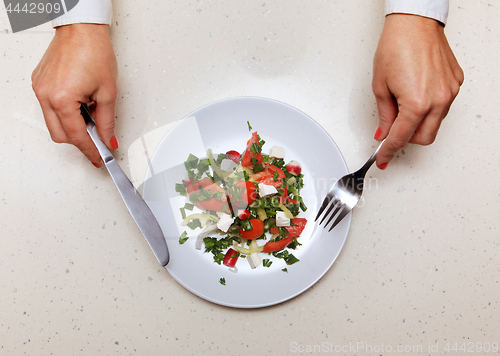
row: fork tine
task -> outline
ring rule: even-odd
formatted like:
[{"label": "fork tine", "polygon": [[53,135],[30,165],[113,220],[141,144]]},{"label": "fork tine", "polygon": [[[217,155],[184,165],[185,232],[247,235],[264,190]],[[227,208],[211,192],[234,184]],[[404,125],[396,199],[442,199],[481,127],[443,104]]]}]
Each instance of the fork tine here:
[{"label": "fork tine", "polygon": [[326,228],[330,222],[340,214],[345,208],[345,204],[341,202],[343,201],[338,200],[337,204],[336,202],[335,210],[330,214],[327,223],[323,226]]},{"label": "fork tine", "polygon": [[329,204],[331,201],[332,196],[327,195],[324,199],[320,208],[314,221],[317,221],[320,216],[324,210]]},{"label": "fork tine", "polygon": [[[345,209],[345,204],[342,210],[333,223],[329,230],[328,230],[329,232],[343,220],[343,219],[350,211],[349,209]],[[326,225],[325,226],[326,228]]]},{"label": "fork tine", "polygon": [[339,206],[341,205],[341,201],[337,199],[334,197],[332,197],[332,201],[331,204],[328,209],[325,213],[322,219],[319,224],[320,226],[326,218],[329,218],[327,223],[326,223],[324,227],[326,227],[330,221],[332,216],[334,216],[337,214]]}]

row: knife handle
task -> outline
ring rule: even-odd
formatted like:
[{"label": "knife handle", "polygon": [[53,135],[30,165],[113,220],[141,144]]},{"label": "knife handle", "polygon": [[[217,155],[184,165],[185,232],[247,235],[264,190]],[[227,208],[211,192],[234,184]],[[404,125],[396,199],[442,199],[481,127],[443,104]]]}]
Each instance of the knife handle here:
[{"label": "knife handle", "polygon": [[81,104],[81,113],[84,118],[86,123],[87,131],[97,148],[99,152],[104,163],[106,163],[113,159],[114,159],[111,152],[98,135],[96,126],[93,120],[91,115],[90,110],[87,104]]}]

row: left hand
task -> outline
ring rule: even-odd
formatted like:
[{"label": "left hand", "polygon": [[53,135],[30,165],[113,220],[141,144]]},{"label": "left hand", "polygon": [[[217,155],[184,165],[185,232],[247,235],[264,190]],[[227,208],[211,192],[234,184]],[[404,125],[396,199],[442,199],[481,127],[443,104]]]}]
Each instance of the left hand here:
[{"label": "left hand", "polygon": [[445,117],[464,80],[464,75],[446,39],[443,26],[436,20],[415,15],[399,14],[390,14],[386,18],[384,27],[374,59],[374,72],[372,86],[376,98],[379,115],[379,125],[375,133],[375,139],[380,141],[386,139],[377,156],[377,167],[385,169],[396,153],[410,143],[428,145],[434,142],[441,123]]}]

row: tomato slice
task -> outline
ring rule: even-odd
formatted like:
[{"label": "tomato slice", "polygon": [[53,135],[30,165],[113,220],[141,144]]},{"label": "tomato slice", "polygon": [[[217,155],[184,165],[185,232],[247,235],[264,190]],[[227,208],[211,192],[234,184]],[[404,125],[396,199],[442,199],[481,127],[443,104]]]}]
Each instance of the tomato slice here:
[{"label": "tomato slice", "polygon": [[231,196],[231,204],[238,208],[246,208],[252,203],[256,200],[257,196],[256,189],[255,185],[249,181],[243,181],[236,184],[236,186],[245,189],[243,193],[239,196],[235,198]]},{"label": "tomato slice", "polygon": [[[271,164],[268,164],[263,171],[253,174],[250,178],[251,181],[258,181],[264,184],[273,186],[276,188],[281,188],[282,184],[282,180],[281,179],[286,177],[283,170]],[[274,179],[274,174],[277,170],[278,176],[276,182]]]},{"label": "tomato slice", "polygon": [[189,195],[193,192],[198,192],[200,186],[204,189],[213,192],[219,191],[223,192],[222,188],[213,182],[210,178],[206,177],[202,179],[194,182],[189,183],[186,187],[186,190]]},{"label": "tomato slice", "polygon": [[242,166],[251,166],[253,165],[252,161],[252,157],[255,157],[256,161],[256,163],[262,163],[263,161],[262,153],[257,153],[251,152],[251,150],[252,144],[256,143],[260,146],[257,132],[253,132],[251,137],[247,144],[247,147],[245,151],[241,162]]},{"label": "tomato slice", "polygon": [[200,201],[195,203],[195,205],[197,205],[201,208],[207,210],[217,211],[221,211],[228,210],[223,208],[227,205],[227,204],[214,198],[209,199],[211,200],[205,201]]},{"label": "tomato slice", "polygon": [[[220,193],[225,194],[222,188],[216,184],[215,184],[210,178],[206,177],[202,179],[191,183],[186,186],[186,190],[188,194],[200,191],[200,187],[207,191],[211,193],[222,192]],[[217,199],[211,196],[210,200],[197,201],[194,204],[203,209],[207,210],[220,211],[227,210],[227,204],[224,194],[223,199]]]},{"label": "tomato slice", "polygon": [[[292,237],[296,237],[300,236],[300,235],[304,229],[307,222],[307,219],[303,218],[294,218],[290,220],[295,224],[295,226],[291,225],[286,227],[287,231],[288,231],[286,235],[287,238]],[[278,233],[279,231],[277,227],[274,227],[270,229],[271,234],[272,233]]]},{"label": "tomato slice", "polygon": [[264,223],[259,219],[249,219],[250,224],[251,222],[252,230],[244,231],[240,228],[239,230],[242,237],[246,239],[251,239],[249,240],[255,239],[263,235],[265,229],[264,227]]},{"label": "tomato slice", "polygon": [[281,240],[273,242],[269,242],[264,245],[263,248],[262,252],[267,253],[276,252],[284,248],[290,244],[293,240],[293,236],[289,236]]}]

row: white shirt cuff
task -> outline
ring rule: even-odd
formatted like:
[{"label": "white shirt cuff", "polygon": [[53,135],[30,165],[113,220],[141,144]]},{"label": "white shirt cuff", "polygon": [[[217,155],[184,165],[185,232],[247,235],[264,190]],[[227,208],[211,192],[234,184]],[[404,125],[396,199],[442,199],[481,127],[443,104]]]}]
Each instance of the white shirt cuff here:
[{"label": "white shirt cuff", "polygon": [[85,23],[106,24],[111,25],[112,21],[112,5],[111,0],[79,0],[78,4],[72,9],[63,15],[53,20],[51,25],[54,27],[77,23]]},{"label": "white shirt cuff", "polygon": [[446,24],[448,16],[449,4],[449,0],[386,0],[385,5],[385,15],[393,13],[400,13],[413,14],[431,18]]}]

